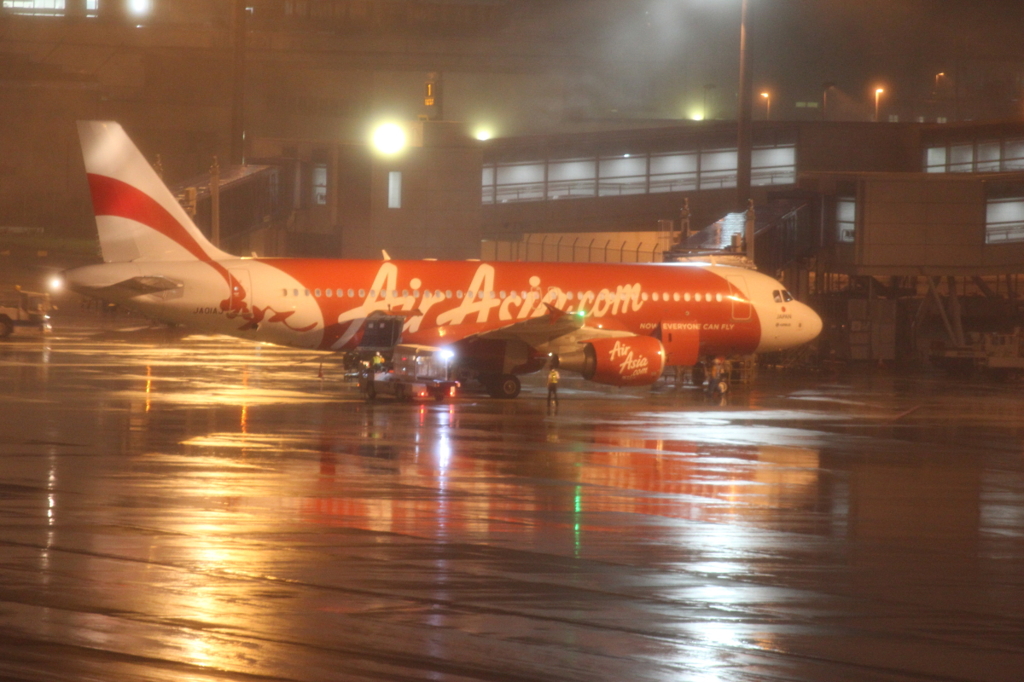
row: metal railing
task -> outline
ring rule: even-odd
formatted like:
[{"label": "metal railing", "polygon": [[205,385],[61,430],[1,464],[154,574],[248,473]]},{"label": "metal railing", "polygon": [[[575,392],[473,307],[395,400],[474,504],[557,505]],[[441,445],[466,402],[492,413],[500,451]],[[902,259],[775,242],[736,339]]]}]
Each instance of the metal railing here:
[{"label": "metal railing", "polygon": [[587,236],[570,238],[566,235],[529,235],[527,239],[518,241],[484,240],[481,247],[481,259],[487,261],[611,263],[637,263],[662,262],[669,236],[643,241],[634,241]]}]

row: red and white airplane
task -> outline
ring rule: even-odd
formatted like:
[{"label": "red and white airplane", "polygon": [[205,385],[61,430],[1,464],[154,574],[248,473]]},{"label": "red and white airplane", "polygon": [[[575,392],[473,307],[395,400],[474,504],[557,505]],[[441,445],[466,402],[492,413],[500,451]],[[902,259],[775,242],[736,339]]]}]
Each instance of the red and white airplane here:
[{"label": "red and white airplane", "polygon": [[823,327],[818,314],[792,297],[777,280],[750,270],[712,264],[615,264],[239,258],[219,250],[204,237],[117,122],[79,122],[79,130],[104,262],[64,273],[69,287],[80,293],[112,301],[158,320],[198,330],[307,349],[342,352],[357,349],[370,321],[382,315],[404,316],[401,343],[445,347],[454,352],[457,372],[480,379],[495,397],[514,397],[520,391],[517,375],[540,370],[553,356],[562,367],[596,382],[622,386],[648,385],[657,380],[666,366],[693,365],[703,356],[743,354],[787,349],[813,340]]}]

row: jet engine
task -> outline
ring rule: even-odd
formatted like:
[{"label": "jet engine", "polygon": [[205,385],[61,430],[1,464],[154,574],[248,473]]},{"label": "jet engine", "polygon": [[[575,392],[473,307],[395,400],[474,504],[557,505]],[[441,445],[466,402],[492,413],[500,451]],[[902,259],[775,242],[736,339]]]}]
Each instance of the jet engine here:
[{"label": "jet engine", "polygon": [[581,349],[558,355],[558,368],[580,373],[585,379],[600,383],[617,386],[641,386],[653,384],[661,375],[665,365],[665,353],[660,341],[652,337],[634,336],[630,337],[595,339],[581,344]]}]

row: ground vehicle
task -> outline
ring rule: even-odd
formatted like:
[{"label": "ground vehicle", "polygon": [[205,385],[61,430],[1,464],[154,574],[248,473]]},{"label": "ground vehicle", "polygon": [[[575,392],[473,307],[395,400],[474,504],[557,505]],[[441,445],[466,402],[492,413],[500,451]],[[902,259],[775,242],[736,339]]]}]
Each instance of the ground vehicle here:
[{"label": "ground vehicle", "polygon": [[981,333],[967,333],[967,346],[949,346],[938,344],[933,347],[930,357],[932,363],[953,375],[968,376],[980,371],[997,378],[1019,378],[1024,376],[1024,332],[1019,328],[1010,333],[985,332]]},{"label": "ground vehicle", "polygon": [[390,365],[366,368],[360,378],[360,391],[370,400],[385,395],[401,400],[420,400],[433,399],[440,402],[449,397],[454,397],[460,383],[450,379],[450,367],[453,354],[448,349],[419,345],[400,344],[394,347]]},{"label": "ground vehicle", "polygon": [[50,330],[49,313],[53,308],[49,294],[26,291],[16,286],[14,296],[0,298],[0,338],[5,338],[11,335],[17,328],[27,328],[38,329],[45,332]]}]

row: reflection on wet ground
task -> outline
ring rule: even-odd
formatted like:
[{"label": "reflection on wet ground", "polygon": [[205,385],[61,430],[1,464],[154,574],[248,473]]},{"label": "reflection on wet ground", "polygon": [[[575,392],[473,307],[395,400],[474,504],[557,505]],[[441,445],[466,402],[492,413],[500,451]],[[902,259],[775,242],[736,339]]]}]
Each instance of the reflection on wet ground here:
[{"label": "reflection on wet ground", "polygon": [[930,378],[762,379],[755,389],[734,391],[728,406],[710,405],[694,390],[620,393],[567,382],[558,416],[548,417],[539,382],[513,403],[468,396],[449,405],[365,404],[328,364],[322,381],[305,354],[220,338],[167,339],[141,334],[94,335],[83,331],[0,343],[0,679],[198,680],[266,678],[296,680],[1021,680],[1024,657],[1024,389]]}]

